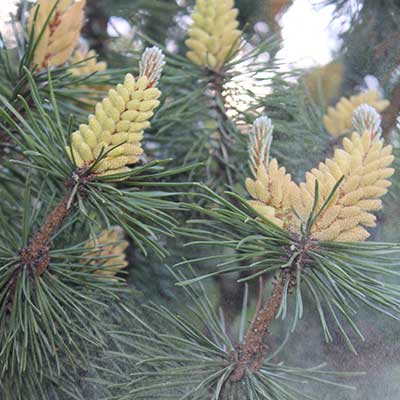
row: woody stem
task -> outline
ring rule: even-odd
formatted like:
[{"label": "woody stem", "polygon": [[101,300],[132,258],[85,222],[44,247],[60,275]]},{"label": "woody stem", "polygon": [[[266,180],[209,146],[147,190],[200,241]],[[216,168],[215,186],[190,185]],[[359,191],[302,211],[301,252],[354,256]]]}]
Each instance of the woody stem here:
[{"label": "woody stem", "polygon": [[52,237],[60,225],[68,215],[73,207],[75,202],[74,192],[72,188],[70,188],[59,203],[47,217],[43,224],[34,235],[30,241],[29,245],[21,251],[21,264],[34,266],[37,274],[42,275],[45,271],[49,263],[48,255],[49,249],[49,244]]},{"label": "woody stem", "polygon": [[398,84],[393,91],[392,96],[389,107],[382,113],[382,121],[383,137],[387,137],[388,135],[395,126],[400,109],[400,84]]},{"label": "woody stem", "polygon": [[57,206],[47,217],[45,221],[35,234],[30,241],[28,246],[20,250],[20,258],[19,263],[12,275],[8,284],[8,292],[7,301],[10,307],[13,301],[18,278],[24,268],[29,268],[38,275],[42,275],[46,270],[50,262],[49,251],[49,245],[51,238],[59,226],[69,213],[73,207],[74,199],[72,199],[73,191],[70,188],[63,198]]},{"label": "woody stem", "polygon": [[238,357],[235,369],[230,377],[234,381],[240,381],[245,373],[246,367],[254,371],[259,370],[262,366],[268,348],[263,343],[263,339],[267,332],[270,325],[275,319],[279,310],[287,279],[288,279],[288,274],[286,271],[282,271],[271,295],[268,299],[263,307],[258,309],[256,313],[239,350],[236,357]]},{"label": "woody stem", "polygon": [[86,169],[82,168],[75,171],[67,181],[65,185],[68,189],[66,193],[58,204],[47,217],[44,222],[31,239],[28,246],[21,250],[20,266],[27,265],[34,269],[38,275],[42,275],[48,266],[49,262],[49,244],[52,237],[64,220],[70,213],[76,202],[76,195],[82,188],[85,184],[94,178],[94,174],[88,174]]},{"label": "woody stem", "polygon": [[[236,359],[236,364],[231,376],[231,380],[235,382],[239,381],[243,378],[246,368],[254,372],[260,370],[262,367],[268,348],[262,341],[268,332],[269,327],[276,318],[280,308],[283,296],[286,290],[290,290],[297,285],[297,272],[303,270],[307,262],[308,256],[308,251],[316,245],[307,239],[304,239],[299,242],[300,247],[295,250],[298,254],[288,268],[282,269],[277,281],[274,286],[274,290],[262,308],[258,304],[254,316],[243,341],[241,345],[235,353]],[[288,253],[289,259],[293,253]]]},{"label": "woody stem", "polygon": [[73,173],[71,177],[66,183],[68,190],[56,207],[52,210],[43,223],[30,240],[28,246],[20,250],[20,258],[19,263],[12,276],[9,282],[8,302],[12,303],[18,277],[21,271],[27,267],[38,275],[42,275],[46,270],[50,263],[49,248],[50,242],[53,236],[59,227],[74,207],[76,202],[76,198],[75,194],[80,190],[85,183],[93,179],[93,175],[87,175],[86,170],[79,169]]}]

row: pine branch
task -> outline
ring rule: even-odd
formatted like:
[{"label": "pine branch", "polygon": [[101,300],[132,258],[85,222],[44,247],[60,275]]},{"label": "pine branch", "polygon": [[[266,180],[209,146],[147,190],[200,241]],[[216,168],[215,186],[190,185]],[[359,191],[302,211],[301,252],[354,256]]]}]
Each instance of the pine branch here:
[{"label": "pine branch", "polygon": [[396,125],[396,121],[400,111],[400,82],[395,87],[392,93],[389,106],[382,114],[382,134],[386,139]]},{"label": "pine branch", "polygon": [[[327,376],[345,376],[350,374],[321,371],[321,367],[311,368],[290,368],[282,362],[275,364],[268,360],[263,362],[259,371],[247,370],[242,381],[236,382],[231,378],[237,364],[232,356],[233,346],[226,333],[225,324],[215,311],[204,287],[198,283],[192,286],[186,286],[182,288],[186,293],[185,310],[182,316],[164,306],[150,304],[125,308],[126,314],[124,318],[135,323],[129,333],[119,330],[112,333],[115,349],[107,353],[107,359],[114,360],[119,367],[118,373],[108,368],[99,368],[101,375],[108,377],[107,382],[113,398],[122,400],[141,399],[145,400],[152,398],[162,400],[173,399],[214,399],[225,400],[253,398],[258,400],[265,393],[268,399],[281,400],[304,399],[309,398],[292,384],[300,378],[303,384],[315,381],[349,389],[347,385],[327,379]],[[178,280],[186,280],[185,276],[171,272]],[[178,299],[182,303],[182,293]],[[244,303],[243,312],[248,307]]]},{"label": "pine branch", "polygon": [[93,175],[87,175],[85,170],[77,170],[70,179],[66,182],[67,192],[55,208],[49,213],[44,222],[31,239],[28,246],[20,249],[20,261],[9,281],[8,288],[8,307],[12,304],[17,283],[20,275],[24,268],[27,268],[39,276],[45,272],[50,262],[50,242],[53,236],[58,230],[65,219],[70,213],[74,206],[76,201],[76,193],[81,191],[81,187],[92,179]]},{"label": "pine branch", "polygon": [[269,328],[276,318],[280,310],[283,296],[286,291],[289,292],[297,287],[297,276],[308,266],[309,260],[308,253],[316,248],[316,242],[310,239],[300,239],[298,249],[291,246],[288,253],[289,267],[282,269],[277,280],[274,284],[274,290],[262,308],[257,307],[255,314],[246,335],[235,356],[237,363],[231,377],[233,381],[241,381],[247,368],[256,373],[262,367],[267,353],[268,347],[263,344],[263,340],[268,333]]},{"label": "pine branch", "polygon": [[238,381],[242,379],[247,368],[254,372],[258,371],[263,365],[268,348],[263,343],[263,339],[267,332],[270,325],[275,319],[279,310],[287,278],[287,272],[283,271],[280,275],[272,294],[262,308],[256,312],[253,322],[250,326],[244,340],[236,354],[237,362],[231,377],[232,381]]},{"label": "pine branch", "polygon": [[49,262],[49,244],[52,237],[65,219],[69,215],[75,204],[76,200],[75,194],[81,191],[82,186],[93,179],[93,175],[87,175],[86,170],[82,169],[78,169],[66,183],[68,190],[67,192],[59,203],[47,217],[43,224],[32,238],[28,247],[21,250],[21,265],[27,265],[33,267],[38,275],[42,275],[48,266]]}]

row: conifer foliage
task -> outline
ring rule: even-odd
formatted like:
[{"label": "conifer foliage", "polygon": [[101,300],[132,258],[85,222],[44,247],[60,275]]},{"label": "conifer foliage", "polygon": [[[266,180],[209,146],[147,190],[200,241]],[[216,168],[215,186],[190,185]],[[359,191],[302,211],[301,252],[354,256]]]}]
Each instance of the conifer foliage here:
[{"label": "conifer foliage", "polygon": [[[132,399],[229,400],[300,400],[323,389],[337,398],[351,398],[359,371],[326,367],[331,360],[328,353],[319,352],[316,366],[299,357],[298,339],[310,326],[318,325],[322,338],[355,356],[366,325],[358,316],[368,309],[368,326],[378,324],[380,313],[396,321],[400,320],[400,245],[395,235],[380,243],[376,228],[387,224],[385,218],[398,196],[396,129],[388,125],[395,100],[372,89],[336,99],[340,84],[318,106],[315,95],[318,80],[333,76],[343,83],[344,68],[339,61],[305,72],[283,72],[276,55],[280,44],[275,17],[293,2],[267,2],[268,20],[275,29],[262,39],[244,24],[243,2],[230,0],[196,0],[194,6],[166,7],[165,1],[139,2],[140,18],[132,20],[138,34],[134,41],[115,40],[120,57],[105,59],[84,42],[83,31],[89,0],[39,0],[23,7],[13,22],[14,46],[0,38],[0,400]],[[150,38],[146,18],[157,17],[157,10],[175,10],[177,24],[183,16],[192,18],[186,32],[168,32],[179,51],[171,52]],[[310,169],[309,149],[318,154],[318,162]]]}]

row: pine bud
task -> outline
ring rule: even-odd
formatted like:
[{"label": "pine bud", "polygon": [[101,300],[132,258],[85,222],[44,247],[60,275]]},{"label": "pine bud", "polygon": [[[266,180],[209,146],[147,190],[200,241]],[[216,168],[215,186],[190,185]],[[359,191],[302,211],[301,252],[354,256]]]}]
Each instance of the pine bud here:
[{"label": "pine bud", "polygon": [[113,229],[102,231],[95,240],[87,243],[85,247],[91,250],[85,254],[85,259],[90,258],[89,265],[100,265],[103,267],[94,272],[98,274],[113,276],[128,265],[126,258],[125,251],[128,246],[128,242],[122,238],[124,237],[123,230],[119,227],[114,227]]},{"label": "pine bud", "polygon": [[221,69],[225,63],[231,59],[236,54],[240,43],[241,31],[237,29],[240,23],[237,20],[238,10],[234,8],[234,4],[232,0],[196,0],[196,7],[192,15],[193,23],[189,31],[189,38],[185,42],[190,51],[186,52],[189,60],[198,65],[217,71]]},{"label": "pine bud", "polygon": [[140,76],[146,76],[148,81],[147,88],[151,87],[156,86],[161,76],[162,70],[165,63],[165,58],[161,50],[154,46],[154,47],[146,49],[143,54],[140,63]]},{"label": "pine bud", "polygon": [[375,90],[370,90],[355,96],[351,96],[349,99],[342,97],[335,107],[328,107],[328,113],[323,118],[323,122],[326,129],[332,136],[338,137],[351,132],[353,114],[356,108],[362,104],[368,105],[374,108],[377,112],[381,112],[389,106],[390,102],[387,100],[381,99],[379,93]]},{"label": "pine bud", "polygon": [[[144,129],[150,126],[149,120],[153,115],[155,109],[159,104],[160,91],[154,87],[159,77],[162,59],[158,51],[153,48],[145,51],[146,55],[142,61],[143,71],[146,75],[141,76],[136,80],[131,74],[127,74],[123,84],[117,85],[115,89],[110,89],[107,97],[101,102],[96,104],[95,114],[89,116],[87,124],[80,125],[79,130],[72,134],[71,147],[67,147],[67,153],[75,159],[76,165],[80,168],[89,168],[99,156],[105,155],[93,168],[93,173],[99,175],[110,175],[129,171],[128,165],[136,163],[142,154],[141,142]],[[156,57],[159,61],[155,62]]]},{"label": "pine bud", "polygon": [[360,134],[366,131],[370,132],[378,138],[380,137],[381,131],[381,118],[377,111],[372,107],[366,104],[363,104],[356,108],[354,112],[352,121],[354,129]]},{"label": "pine bud", "polygon": [[[37,41],[44,27],[43,33],[33,55],[33,64],[41,68],[61,65],[68,60],[71,56],[78,43],[83,22],[85,0],[65,0],[57,2],[56,0],[38,0],[37,4],[31,9],[28,24],[28,32],[30,33],[34,28],[34,39]],[[52,10],[56,3],[56,7],[52,14],[46,26],[46,22]],[[34,18],[37,11],[37,17],[34,24]]]},{"label": "pine bud", "polygon": [[327,64],[322,66],[315,67],[306,72],[303,77],[303,81],[308,95],[311,97],[312,101],[325,107],[327,107],[332,101],[338,97],[340,89],[342,85],[344,76],[344,68],[343,64],[335,60]]},{"label": "pine bud", "polygon": [[252,133],[250,136],[249,151],[252,172],[255,177],[259,166],[264,165],[267,169],[270,148],[273,136],[273,126],[271,120],[265,116],[257,118],[253,124]]},{"label": "pine bud", "polygon": [[290,199],[294,184],[290,176],[283,167],[279,168],[276,158],[269,162],[269,153],[272,140],[273,125],[268,117],[260,117],[254,122],[252,131],[250,136],[249,153],[251,167],[255,180],[248,178],[246,180],[246,187],[253,200],[247,203],[265,218],[282,228],[288,228],[292,223],[293,216],[291,210],[291,206]]}]

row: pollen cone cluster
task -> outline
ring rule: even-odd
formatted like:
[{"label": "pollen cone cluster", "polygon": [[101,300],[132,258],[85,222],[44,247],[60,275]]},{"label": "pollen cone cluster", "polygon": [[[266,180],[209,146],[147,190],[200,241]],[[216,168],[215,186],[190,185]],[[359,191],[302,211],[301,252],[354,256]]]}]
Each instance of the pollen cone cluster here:
[{"label": "pollen cone cluster", "polygon": [[146,49],[142,57],[140,77],[136,79],[130,74],[126,75],[123,84],[118,84],[115,89],[110,89],[107,97],[101,102],[96,104],[95,113],[89,116],[87,124],[81,124],[78,131],[71,134],[71,146],[66,149],[71,159],[75,160],[76,165],[81,168],[93,167],[92,172],[97,175],[111,175],[129,171],[128,165],[136,163],[143,152],[141,145],[141,141],[143,137],[143,130],[150,126],[149,120],[153,116],[155,108],[159,105],[159,98],[161,93],[155,86],[158,81],[164,61],[161,51],[156,48]]},{"label": "pollen cone cluster", "polygon": [[350,133],[352,128],[352,119],[354,110],[362,104],[366,104],[374,108],[377,112],[381,112],[387,108],[390,103],[388,100],[382,99],[376,90],[370,90],[363,93],[347,98],[342,97],[335,107],[329,107],[327,113],[323,118],[323,122],[326,129],[332,136],[337,137]]},{"label": "pollen cone cluster", "polygon": [[[71,58],[68,61],[69,64],[78,64],[69,69],[69,70],[73,75],[78,77],[81,76],[89,75],[106,70],[107,68],[107,63],[97,61],[97,53],[93,50],[88,51],[77,48]],[[97,95],[99,91],[106,92],[110,89],[111,85],[101,84],[102,85],[94,84],[89,85],[80,85],[80,88],[91,91]],[[93,105],[97,102],[90,98],[85,97],[78,99],[85,103],[90,103],[88,104]]]},{"label": "pollen cone cluster", "polygon": [[91,258],[90,265],[100,265],[103,267],[94,272],[98,274],[114,276],[119,271],[128,265],[126,258],[125,251],[128,246],[128,242],[122,238],[124,237],[121,227],[115,227],[109,230],[105,230],[101,232],[94,242],[90,242],[85,246],[91,250],[85,254],[85,258]]},{"label": "pollen cone cluster", "polygon": [[[311,237],[323,241],[355,242],[364,240],[370,236],[366,228],[375,226],[376,218],[373,213],[382,207],[381,198],[391,184],[388,178],[395,172],[390,166],[393,161],[392,146],[384,146],[379,132],[370,128],[380,126],[376,123],[370,124],[372,117],[379,121],[379,116],[372,107],[360,106],[355,115],[370,122],[363,124],[358,121],[357,126],[364,126],[366,130],[352,133],[351,138],[343,139],[343,149],[336,149],[332,159],[327,159],[316,168],[307,173],[305,182],[298,185],[291,181],[283,168],[279,169],[275,160],[271,161],[267,169],[258,168],[256,180],[247,179],[246,186],[251,196],[255,199],[249,202],[261,215],[278,225],[292,232],[300,234],[300,227],[306,223],[312,212],[316,197],[317,205],[313,214],[318,216],[311,228]],[[318,181],[318,196],[315,194]],[[339,186],[333,190],[340,180]]]},{"label": "pollen cone cluster", "polygon": [[308,94],[315,103],[320,104],[325,107],[338,97],[340,88],[343,82],[344,70],[343,64],[337,61],[333,61],[325,65],[313,68],[306,73],[303,78],[303,81]]},{"label": "pollen cone cluster", "polygon": [[254,179],[247,178],[245,183],[247,189],[253,200],[248,201],[248,204],[257,211],[260,215],[269,220],[281,228],[290,229],[293,222],[293,216],[291,208],[291,192],[295,189],[295,185],[292,181],[291,176],[287,174],[284,167],[279,167],[276,159],[269,161],[269,150],[272,139],[272,134],[273,128],[270,120],[264,116],[256,120],[254,124],[249,148],[251,164]]},{"label": "pollen cone cluster", "polygon": [[72,56],[69,61],[70,64],[79,64],[69,70],[72,74],[78,76],[83,75],[87,75],[106,70],[107,66],[106,62],[97,62],[97,54],[94,50],[86,51],[79,49],[77,49]]},{"label": "pollen cone cluster", "polygon": [[234,8],[234,0],[196,0],[196,6],[192,18],[194,22],[189,31],[189,38],[185,42],[190,51],[187,52],[187,56],[194,64],[214,70],[220,70],[226,61],[232,58],[235,54],[238,48],[241,35],[241,31],[237,29],[240,24],[237,20],[238,10]]},{"label": "pollen cone cluster", "polygon": [[[31,33],[34,28],[34,40],[40,39],[33,55],[33,64],[41,68],[60,65],[67,61],[71,56],[78,43],[83,22],[85,0],[60,0],[57,4],[57,0],[39,0],[31,10],[28,23],[28,32]],[[53,14],[52,11],[56,4]]]},{"label": "pollen cone cluster", "polygon": [[325,241],[362,241],[370,236],[365,227],[373,227],[376,223],[376,218],[373,212],[381,208],[382,204],[380,199],[386,192],[391,183],[387,180],[395,171],[389,167],[393,161],[392,146],[384,146],[382,141],[373,137],[368,130],[361,134],[353,132],[351,139],[345,138],[343,142],[344,149],[336,149],[334,157],[320,164],[318,169],[314,169],[306,175],[306,182],[301,184],[297,193],[293,198],[293,207],[303,220],[307,219],[311,212],[315,191],[315,183],[317,179],[319,186],[319,192],[317,210],[321,208],[322,204],[328,197],[338,180],[343,176],[343,180],[326,209],[319,217],[312,228],[312,234],[315,238]]}]

